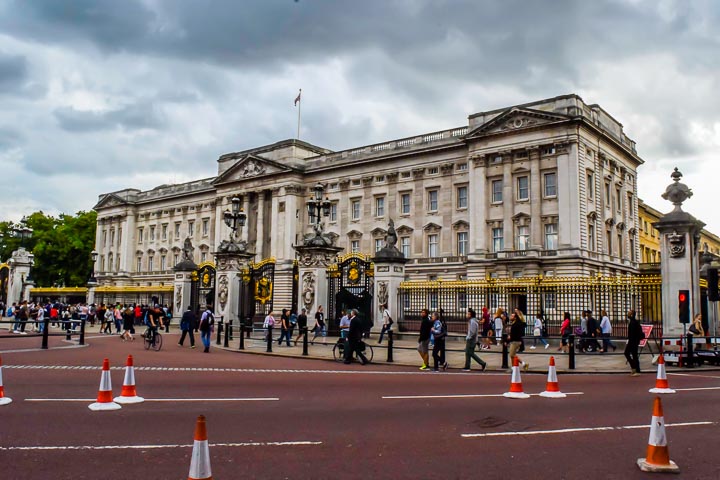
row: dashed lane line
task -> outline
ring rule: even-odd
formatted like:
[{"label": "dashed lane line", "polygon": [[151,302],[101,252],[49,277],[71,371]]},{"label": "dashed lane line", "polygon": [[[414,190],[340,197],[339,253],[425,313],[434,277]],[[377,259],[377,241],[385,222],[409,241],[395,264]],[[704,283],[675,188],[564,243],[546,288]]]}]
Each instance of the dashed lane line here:
[{"label": "dashed lane line", "polygon": [[[615,426],[597,427],[571,428],[552,430],[526,431],[502,432],[476,433],[461,434],[461,438],[497,437],[502,436],[526,436],[571,433],[605,431],[627,430],[640,429],[649,429],[650,425]],[[683,423],[665,424],[665,427],[677,427],[700,426],[715,425],[719,422],[705,421],[698,422],[689,422]]]},{"label": "dashed lane line", "polygon": [[[230,402],[263,401],[279,401],[280,399],[276,397],[268,397],[264,398],[195,398],[153,399],[145,398],[145,402]],[[69,398],[65,399],[59,398],[29,398],[23,400],[30,402],[94,402],[95,398],[79,399],[73,399]]]},{"label": "dashed lane line", "polygon": [[[451,399],[474,398],[490,398],[503,397],[503,394],[452,394],[448,395],[417,395],[395,396],[382,396],[381,399]],[[583,395],[583,392],[565,392],[566,395]],[[531,396],[538,396],[541,394],[528,394]]]},{"label": "dashed lane line", "polygon": [[[164,445],[93,445],[71,446],[16,446],[4,447],[0,446],[0,451],[38,451],[59,450],[63,451],[74,450],[125,450],[129,449],[136,450],[164,449],[185,448],[192,448],[193,444],[168,444]],[[246,442],[224,443],[214,443],[208,445],[211,447],[275,447],[304,446],[313,446],[322,445],[322,441],[279,441],[277,442]]]},{"label": "dashed lane line", "polygon": [[[507,376],[507,373],[489,373],[445,372],[434,374],[428,372],[392,371],[357,370],[323,370],[301,369],[269,369],[235,368],[185,367],[151,367],[135,366],[134,371],[166,371],[189,372],[208,372],[260,373],[321,374],[377,375],[410,375],[429,376],[446,375],[469,376]],[[102,366],[80,366],[58,365],[3,365],[3,369],[52,370],[101,370]],[[125,371],[125,366],[112,366],[111,370]]]}]

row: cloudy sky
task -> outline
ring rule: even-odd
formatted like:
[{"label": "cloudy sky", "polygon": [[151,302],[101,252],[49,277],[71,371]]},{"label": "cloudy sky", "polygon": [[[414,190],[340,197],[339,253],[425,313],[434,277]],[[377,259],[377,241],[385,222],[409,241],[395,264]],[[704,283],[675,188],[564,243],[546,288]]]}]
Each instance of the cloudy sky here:
[{"label": "cloudy sky", "polygon": [[671,205],[660,198],[673,167],[678,165],[695,194],[685,207],[720,235],[713,179],[720,157],[720,6],[716,1],[668,0],[497,0],[323,0],[0,0],[0,219],[15,219],[39,209],[52,214],[91,209],[100,193],[131,187],[143,189],[215,175],[218,155],[294,137],[297,111],[292,104],[299,88],[303,89],[302,140],[337,150],[466,124],[468,114],[574,92],[588,103],[598,103],[622,123],[646,162],[639,173],[640,197],[663,212]]}]

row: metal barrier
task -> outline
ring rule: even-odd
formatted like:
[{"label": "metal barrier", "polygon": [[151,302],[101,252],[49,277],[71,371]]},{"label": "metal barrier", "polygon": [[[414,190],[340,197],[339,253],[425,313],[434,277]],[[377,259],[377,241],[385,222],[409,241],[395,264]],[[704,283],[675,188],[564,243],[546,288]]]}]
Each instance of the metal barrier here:
[{"label": "metal barrier", "polygon": [[[25,332],[28,324],[33,325],[38,331],[32,331],[21,336],[15,335],[6,335],[0,336],[0,339],[36,337],[41,337],[41,349],[49,349],[49,337],[54,336],[65,336],[66,340],[70,341],[73,335],[78,335],[78,345],[85,345],[85,335],[86,319],[69,319],[67,320],[53,319],[52,324],[58,324],[61,328],[65,325],[64,331],[50,333],[51,318],[47,317],[42,320],[42,326],[37,320],[26,320],[0,321],[0,325],[5,324],[13,325],[13,331],[17,331],[14,326],[19,326],[21,332]],[[73,328],[74,324],[78,327]]]}]

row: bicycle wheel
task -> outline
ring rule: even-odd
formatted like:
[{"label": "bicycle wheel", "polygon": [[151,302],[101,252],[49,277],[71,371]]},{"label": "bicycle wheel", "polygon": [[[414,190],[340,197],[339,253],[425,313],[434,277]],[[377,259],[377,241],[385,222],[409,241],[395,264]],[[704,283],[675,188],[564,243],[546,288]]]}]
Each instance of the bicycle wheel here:
[{"label": "bicycle wheel", "polygon": [[146,350],[149,350],[151,345],[151,344],[148,333],[147,331],[142,334],[142,335],[144,342],[144,346]]},{"label": "bicycle wheel", "polygon": [[155,343],[153,347],[155,351],[160,351],[160,350],[162,346],[162,336],[160,333],[156,333],[155,336]]},{"label": "bicycle wheel", "polygon": [[343,358],[342,351],[340,351],[339,344],[336,343],[333,348],[333,357],[335,361],[342,361]]},{"label": "bicycle wheel", "polygon": [[370,345],[366,343],[366,347],[363,353],[367,359],[368,363],[371,363],[373,359],[374,353],[373,347]]}]

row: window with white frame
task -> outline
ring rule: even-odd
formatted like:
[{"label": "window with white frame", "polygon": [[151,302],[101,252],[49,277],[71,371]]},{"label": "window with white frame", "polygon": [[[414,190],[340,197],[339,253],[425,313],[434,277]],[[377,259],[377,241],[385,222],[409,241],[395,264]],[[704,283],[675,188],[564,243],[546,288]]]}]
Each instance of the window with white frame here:
[{"label": "window with white frame", "polygon": [[492,180],[492,203],[502,203],[503,199],[503,184],[502,180]]},{"label": "window with white frame", "polygon": [[167,238],[167,236],[168,224],[163,224],[161,230],[161,236],[162,240],[166,240]]},{"label": "window with white frame", "polygon": [[144,239],[144,229],[143,227],[139,227],[138,230],[138,243],[143,243]]},{"label": "window with white frame", "polygon": [[375,252],[379,252],[383,247],[383,239],[375,239]]},{"label": "window with white frame", "polygon": [[195,222],[192,220],[188,222],[188,235],[192,237],[193,235],[194,237],[194,226]]},{"label": "window with white frame", "polygon": [[529,230],[529,226],[525,225],[517,226],[517,235],[516,248],[519,250],[527,250],[529,246],[529,239],[530,235]]},{"label": "window with white frame", "polygon": [[545,250],[557,250],[558,240],[558,227],[557,223],[549,223],[545,225]]},{"label": "window with white frame", "polygon": [[329,221],[332,222],[336,222],[337,220],[337,209],[338,205],[337,202],[333,202],[330,207],[330,212]]},{"label": "window with white frame", "polygon": [[375,200],[375,216],[378,217],[383,217],[384,215],[385,202],[385,198],[386,197],[382,196],[380,197],[376,197]]},{"label": "window with white frame", "polygon": [[202,235],[204,236],[208,236],[209,234],[209,219],[205,218],[206,219],[202,219]]},{"label": "window with white frame", "polygon": [[589,224],[588,227],[588,247],[590,251],[596,251],[595,229],[595,227],[593,224]]},{"label": "window with white frame", "polygon": [[404,236],[406,237],[401,237],[401,251],[403,254],[405,258],[410,258],[411,250],[410,237]]},{"label": "window with white frame", "polygon": [[432,212],[436,212],[438,209],[438,190],[429,190],[428,193],[428,211]]},{"label": "window with white frame", "polygon": [[207,260],[207,252],[201,252],[201,262],[206,262]]},{"label": "window with white frame", "polygon": [[428,246],[428,257],[434,258],[439,256],[439,238],[438,234],[430,234],[427,236]]},{"label": "window with white frame", "polygon": [[624,258],[624,253],[623,236],[621,232],[620,231],[617,235],[617,256],[621,258]]},{"label": "window with white frame", "polygon": [[99,267],[99,271],[104,272],[105,270],[105,257],[106,256],[102,255],[100,257]]},{"label": "window with white frame", "polygon": [[593,200],[594,198],[594,176],[592,172],[588,172],[587,175],[587,195],[588,199]]},{"label": "window with white frame", "polygon": [[166,255],[161,255],[160,260],[160,270],[162,271],[166,270],[167,266],[166,265]]},{"label": "window with white frame", "polygon": [[137,257],[136,260],[136,270],[137,272],[141,272],[142,270],[142,257]]},{"label": "window with white frame", "polygon": [[544,197],[557,197],[557,176],[555,172],[550,173],[544,173]]},{"label": "window with white frame", "polygon": [[154,241],[155,239],[155,227],[154,225],[150,227],[150,241]]},{"label": "window with white frame", "polygon": [[173,255],[173,266],[177,265],[179,262],[179,253],[178,255],[177,253]]},{"label": "window with white frame", "polygon": [[359,253],[360,249],[360,244],[359,240],[352,240],[351,243],[351,252],[354,253]]},{"label": "window with white frame", "polygon": [[467,256],[468,246],[468,232],[457,232],[457,256]]},{"label": "window with white frame", "polygon": [[352,220],[359,220],[360,218],[361,207],[361,203],[359,199],[355,199],[351,201],[351,216]]},{"label": "window with white frame", "polygon": [[503,228],[492,228],[492,242],[493,252],[501,252],[504,248]]},{"label": "window with white frame", "polygon": [[606,252],[608,255],[612,255],[612,234],[610,230],[606,230]]},{"label": "window with white frame", "polygon": [[529,199],[529,177],[525,176],[517,177],[517,200],[522,201]]},{"label": "window with white frame", "polygon": [[460,171],[467,171],[468,169],[468,164],[466,163],[462,163],[457,165],[457,170]]},{"label": "window with white frame", "polygon": [[112,229],[110,231],[110,244],[112,247],[115,243],[115,231],[116,230]]},{"label": "window with white frame", "polygon": [[175,231],[174,230],[175,236],[175,238],[178,239],[180,238],[181,228],[181,222],[176,222],[174,227]]},{"label": "window with white frame", "polygon": [[148,257],[148,271],[151,272],[154,270],[154,258],[152,255]]},{"label": "window with white frame", "polygon": [[119,271],[120,269],[120,261],[121,255],[118,253],[116,256],[115,264],[116,263],[115,271]]},{"label": "window with white frame", "polygon": [[411,208],[411,195],[407,193],[405,193],[401,195],[401,214],[410,214]]},{"label": "window with white frame", "polygon": [[103,230],[102,233],[102,244],[103,246],[107,246],[107,230]]},{"label": "window with white frame", "polygon": [[108,255],[108,271],[112,271],[113,267],[113,255],[114,254],[110,253]]},{"label": "window with white frame", "polygon": [[618,187],[615,190],[615,202],[616,210],[619,214],[622,210],[622,202],[621,189],[622,188]]},{"label": "window with white frame", "polygon": [[458,209],[463,209],[468,207],[468,186],[461,186],[457,188],[457,200],[456,205]]}]

